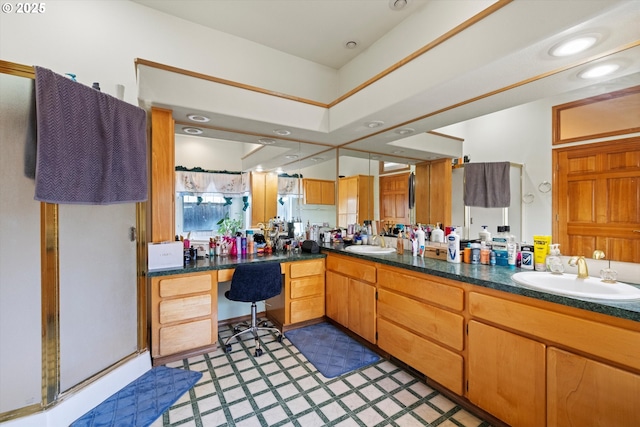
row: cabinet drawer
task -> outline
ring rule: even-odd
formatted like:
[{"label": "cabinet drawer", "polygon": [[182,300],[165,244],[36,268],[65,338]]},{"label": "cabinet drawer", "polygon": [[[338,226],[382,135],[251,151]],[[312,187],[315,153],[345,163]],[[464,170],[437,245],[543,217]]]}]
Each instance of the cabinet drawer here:
[{"label": "cabinet drawer", "polygon": [[198,321],[183,324],[164,327],[160,328],[160,355],[164,356],[209,345],[215,342],[212,338],[212,319],[206,319]]},{"label": "cabinet drawer", "polygon": [[304,321],[323,317],[325,312],[324,301],[324,296],[321,295],[316,297],[300,299],[290,303],[291,323],[296,323]]},{"label": "cabinet drawer", "polygon": [[324,292],[324,283],[323,276],[319,275],[314,276],[306,277],[298,279],[294,279],[290,281],[290,296],[292,299],[316,295],[322,295]]},{"label": "cabinet drawer", "polygon": [[211,290],[212,284],[211,275],[207,274],[202,275],[188,276],[163,279],[159,280],[159,289],[160,297],[164,298],[169,297],[194,293],[205,292]]},{"label": "cabinet drawer", "polygon": [[464,318],[460,315],[449,312],[401,295],[379,289],[377,306],[378,316],[387,318],[419,334],[435,340],[456,350],[464,350]]},{"label": "cabinet drawer", "polygon": [[353,258],[329,255],[326,260],[327,269],[340,273],[346,276],[372,283],[376,283],[376,268],[374,265],[362,260],[353,259]]},{"label": "cabinet drawer", "polygon": [[296,278],[321,274],[324,272],[324,259],[319,259],[315,260],[302,262],[295,262],[291,263],[290,268],[290,278]]},{"label": "cabinet drawer", "polygon": [[199,317],[211,315],[212,311],[212,306],[211,295],[207,294],[166,300],[161,301],[159,305],[159,320],[161,324],[185,320]]},{"label": "cabinet drawer", "polygon": [[563,346],[580,350],[636,369],[640,369],[640,332],[605,324],[601,322],[577,317],[474,292],[469,293],[469,311],[472,316],[484,319],[513,329]]},{"label": "cabinet drawer", "polygon": [[393,270],[382,268],[378,268],[378,282],[379,286],[429,302],[455,310],[462,311],[464,307],[464,291],[460,288],[435,281],[429,277],[412,275],[403,273]]},{"label": "cabinet drawer", "polygon": [[383,319],[378,319],[378,346],[382,349],[406,363],[440,384],[459,395],[463,395],[463,360],[462,356],[439,346]]}]

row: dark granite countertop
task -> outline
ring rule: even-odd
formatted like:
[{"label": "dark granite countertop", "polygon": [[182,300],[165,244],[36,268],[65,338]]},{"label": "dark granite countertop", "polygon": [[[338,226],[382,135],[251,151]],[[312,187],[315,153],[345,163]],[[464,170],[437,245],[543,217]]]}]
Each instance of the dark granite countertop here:
[{"label": "dark granite countertop", "polygon": [[318,254],[302,253],[300,254],[271,254],[267,255],[227,256],[214,257],[213,259],[204,258],[200,258],[194,263],[190,263],[182,267],[165,269],[152,270],[147,272],[147,277],[154,277],[199,272],[213,270],[233,269],[240,264],[259,262],[294,262],[327,257],[323,254]]},{"label": "dark granite countertop", "polygon": [[511,280],[511,276],[517,272],[527,270],[511,267],[448,263],[442,260],[428,258],[414,257],[407,251],[402,255],[395,253],[383,255],[363,255],[344,251],[341,245],[322,244],[321,248],[323,252],[333,252],[382,264],[428,274],[497,290],[582,309],[621,318],[640,322],[640,301],[630,301],[626,302],[618,301],[590,300],[561,296],[527,288]]}]

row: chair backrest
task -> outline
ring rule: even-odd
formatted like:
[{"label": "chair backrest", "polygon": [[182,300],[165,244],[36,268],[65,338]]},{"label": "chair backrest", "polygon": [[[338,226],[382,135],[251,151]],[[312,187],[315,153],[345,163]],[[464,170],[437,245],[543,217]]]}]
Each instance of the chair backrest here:
[{"label": "chair backrest", "polygon": [[252,302],[262,301],[278,295],[282,292],[283,280],[283,276],[281,273],[281,267],[279,263],[259,262],[260,263],[241,264],[236,267],[232,278],[228,298],[235,301]]}]

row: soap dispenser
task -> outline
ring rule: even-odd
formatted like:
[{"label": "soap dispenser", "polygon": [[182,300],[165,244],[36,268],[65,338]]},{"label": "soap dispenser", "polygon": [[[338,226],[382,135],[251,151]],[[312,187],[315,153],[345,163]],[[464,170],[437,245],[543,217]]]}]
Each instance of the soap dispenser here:
[{"label": "soap dispenser", "polygon": [[549,255],[547,255],[546,260],[547,271],[556,274],[560,274],[564,272],[564,267],[562,261],[560,257],[560,253],[559,244],[551,244],[550,246]]}]

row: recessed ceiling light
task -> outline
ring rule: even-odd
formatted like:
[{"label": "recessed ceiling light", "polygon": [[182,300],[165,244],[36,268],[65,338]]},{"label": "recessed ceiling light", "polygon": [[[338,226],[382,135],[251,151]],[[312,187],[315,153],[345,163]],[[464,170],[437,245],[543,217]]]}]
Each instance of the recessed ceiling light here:
[{"label": "recessed ceiling light", "polygon": [[593,46],[597,42],[598,38],[594,35],[587,35],[571,39],[560,43],[551,48],[549,52],[552,56],[563,57],[573,55],[586,50]]},{"label": "recessed ceiling light", "polygon": [[408,4],[409,0],[389,0],[389,8],[395,11],[401,10],[405,8]]},{"label": "recessed ceiling light", "polygon": [[276,140],[271,138],[260,138],[259,137],[258,142],[264,145],[271,145],[276,143]]},{"label": "recessed ceiling light", "polygon": [[262,166],[258,165],[255,170],[257,171],[255,172],[262,172],[263,170]]},{"label": "recessed ceiling light", "polygon": [[366,122],[365,125],[366,126],[369,128],[377,128],[383,125],[385,123],[381,121],[369,121],[371,122]]},{"label": "recessed ceiling light", "polygon": [[358,46],[358,42],[354,40],[350,40],[346,42],[345,41],[344,47],[348,49],[354,49]]},{"label": "recessed ceiling light", "polygon": [[184,133],[186,133],[192,135],[199,135],[203,133],[203,132],[201,129],[193,127],[183,127],[182,129]]},{"label": "recessed ceiling light", "polygon": [[285,155],[286,159],[293,160],[298,158],[298,156],[296,155],[286,155],[286,157]]},{"label": "recessed ceiling light", "polygon": [[196,122],[203,123],[209,122],[210,120],[211,119],[207,117],[202,115],[192,114],[190,114],[187,116],[189,120]]},{"label": "recessed ceiling light", "polygon": [[620,65],[612,63],[607,64],[603,64],[594,66],[580,73],[579,72],[579,77],[585,79],[590,79],[602,77],[610,74],[616,71],[620,68]]},{"label": "recessed ceiling light", "polygon": [[415,132],[415,129],[409,128],[400,128],[395,131],[396,133],[402,135],[406,135]]},{"label": "recessed ceiling light", "polygon": [[289,135],[292,133],[288,130],[284,129],[277,129],[272,132],[278,135],[283,136]]}]

